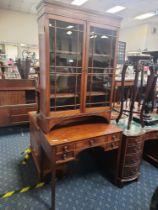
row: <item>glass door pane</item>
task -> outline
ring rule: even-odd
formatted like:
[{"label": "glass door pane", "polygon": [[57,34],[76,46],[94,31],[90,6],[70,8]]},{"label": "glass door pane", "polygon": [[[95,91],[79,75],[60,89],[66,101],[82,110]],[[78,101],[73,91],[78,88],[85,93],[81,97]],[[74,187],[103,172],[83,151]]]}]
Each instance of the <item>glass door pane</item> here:
[{"label": "glass door pane", "polygon": [[56,20],[49,20],[49,28],[50,50],[50,111],[71,110],[80,109],[80,97],[81,85],[82,65],[82,61],[83,39],[83,24],[77,24]]},{"label": "glass door pane", "polygon": [[112,77],[114,66],[114,56],[115,52],[116,36],[116,31],[94,27],[91,26],[90,29],[89,44],[88,73],[87,86],[86,107],[97,107],[110,106],[110,100],[112,84]]}]

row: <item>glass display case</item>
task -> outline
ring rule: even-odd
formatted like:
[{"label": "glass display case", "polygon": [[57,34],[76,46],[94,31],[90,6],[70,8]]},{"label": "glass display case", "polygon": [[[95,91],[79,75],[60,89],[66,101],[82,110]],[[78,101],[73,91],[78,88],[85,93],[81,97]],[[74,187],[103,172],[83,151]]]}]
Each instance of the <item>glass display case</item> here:
[{"label": "glass display case", "polygon": [[113,86],[116,63],[116,53],[119,27],[120,23],[120,18],[114,16],[97,13],[98,14],[85,10],[82,11],[70,6],[69,8],[66,4],[65,8],[59,3],[55,2],[52,4],[48,3],[43,8],[39,5],[38,10],[39,20],[38,18],[39,28],[40,68],[40,112],[38,120],[44,131],[47,132],[57,124],[64,120],[86,116],[100,116],[109,122],[111,109]]}]

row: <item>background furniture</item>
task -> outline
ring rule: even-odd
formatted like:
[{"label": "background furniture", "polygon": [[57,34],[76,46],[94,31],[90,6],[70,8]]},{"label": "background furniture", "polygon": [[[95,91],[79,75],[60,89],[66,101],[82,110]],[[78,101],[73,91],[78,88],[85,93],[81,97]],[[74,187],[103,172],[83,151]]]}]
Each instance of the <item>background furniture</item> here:
[{"label": "background furniture", "polygon": [[26,122],[28,122],[28,112],[37,110],[37,105],[35,95],[35,80],[20,80],[22,79],[15,80],[17,79],[11,80],[5,80],[5,79],[0,81],[0,126],[4,126],[16,124]]},{"label": "background furniture", "polygon": [[[119,123],[118,122],[118,126],[124,130],[123,133],[123,137],[122,141],[121,152],[120,150],[121,155],[119,167],[119,174],[118,183],[123,184],[124,182],[128,182],[133,180],[137,180],[140,174],[140,166],[142,158],[142,156],[153,164],[158,164],[158,151],[157,147],[158,143],[158,129],[157,125],[150,127],[145,126],[147,127],[142,128],[140,124],[137,123],[132,121],[131,127],[130,130],[126,130],[127,119],[121,119]],[[153,117],[158,119],[158,115],[154,115]]]},{"label": "background furniture", "polygon": [[[114,87],[113,102],[113,106],[115,109],[115,103],[119,103],[119,105],[121,100],[119,99],[121,98],[120,96],[121,92],[120,94],[121,81],[121,78],[116,78],[114,83]],[[133,85],[134,85],[134,80],[132,79],[126,79],[124,83],[125,91],[126,94],[124,96],[126,103],[126,108],[128,105],[128,99],[130,98]]]}]

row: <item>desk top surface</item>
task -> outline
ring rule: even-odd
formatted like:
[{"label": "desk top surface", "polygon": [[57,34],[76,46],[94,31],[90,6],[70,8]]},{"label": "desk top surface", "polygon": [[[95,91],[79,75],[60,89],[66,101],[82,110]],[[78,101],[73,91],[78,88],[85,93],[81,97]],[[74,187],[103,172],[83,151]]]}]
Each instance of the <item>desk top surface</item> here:
[{"label": "desk top surface", "polygon": [[62,144],[68,142],[72,142],[81,140],[86,139],[97,137],[101,136],[115,133],[122,132],[122,129],[116,126],[116,125],[101,123],[87,123],[89,124],[73,125],[75,126],[64,127],[53,130],[47,134],[44,134],[47,140],[52,146],[55,145]]}]

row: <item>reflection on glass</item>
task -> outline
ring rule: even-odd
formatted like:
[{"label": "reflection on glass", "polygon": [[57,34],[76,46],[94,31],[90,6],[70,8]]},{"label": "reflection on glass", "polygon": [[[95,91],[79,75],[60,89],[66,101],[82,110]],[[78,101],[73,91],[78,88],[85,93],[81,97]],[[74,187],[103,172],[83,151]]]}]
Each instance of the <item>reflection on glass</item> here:
[{"label": "reflection on glass", "polygon": [[99,28],[95,27],[91,27],[90,29],[89,46],[89,55],[88,72],[87,93],[86,106],[89,107],[93,107],[104,106],[109,105],[110,99],[111,88],[112,80],[112,75],[114,64],[115,42],[116,44],[116,32],[112,30]]},{"label": "reflection on glass", "polygon": [[79,109],[80,87],[81,83],[82,61],[83,37],[83,25],[66,22],[62,21],[54,20],[49,20],[50,52],[50,95],[51,111],[65,110],[72,109]]}]

